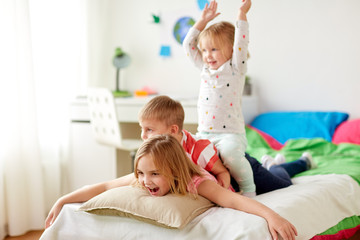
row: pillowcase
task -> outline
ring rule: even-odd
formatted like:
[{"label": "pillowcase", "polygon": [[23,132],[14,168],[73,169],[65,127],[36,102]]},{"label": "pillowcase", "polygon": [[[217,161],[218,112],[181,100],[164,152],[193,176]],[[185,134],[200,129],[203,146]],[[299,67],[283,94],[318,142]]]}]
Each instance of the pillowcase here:
[{"label": "pillowcase", "polygon": [[211,202],[201,196],[197,196],[196,200],[195,198],[189,195],[184,196],[172,194],[168,194],[164,196],[158,197],[151,196],[146,190],[138,187],[128,186],[111,189],[91,199],[83,204],[79,209],[80,211],[84,211],[95,214],[102,215],[129,217],[167,228],[183,228],[186,224],[199,215],[215,205]]},{"label": "pillowcase", "polygon": [[258,115],[250,125],[270,135],[283,144],[289,139],[306,138],[323,138],[330,142],[336,128],[339,124],[348,119],[349,115],[347,113],[339,112],[311,112],[270,112]]},{"label": "pillowcase", "polygon": [[336,144],[343,143],[347,143],[360,144],[360,119],[354,119],[356,120],[352,120],[346,121],[340,124],[335,131],[332,141]]}]

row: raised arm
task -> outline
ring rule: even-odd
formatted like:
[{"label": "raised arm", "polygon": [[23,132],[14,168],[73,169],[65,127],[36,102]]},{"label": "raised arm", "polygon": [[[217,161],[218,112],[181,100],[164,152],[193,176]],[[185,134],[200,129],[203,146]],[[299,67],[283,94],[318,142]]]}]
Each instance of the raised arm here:
[{"label": "raised arm", "polygon": [[234,209],[242,211],[262,217],[267,221],[269,230],[273,238],[274,239],[278,239],[277,235],[278,233],[282,236],[284,240],[294,240],[297,235],[296,228],[292,224],[275,212],[269,208],[259,202],[255,200],[230,191],[220,186],[213,181],[209,180],[205,180],[199,185],[197,190],[198,194],[219,205],[225,207]]},{"label": "raised arm", "polygon": [[217,8],[217,4],[215,0],[213,0],[210,4],[206,4],[204,9],[200,17],[196,22],[193,27],[189,30],[183,42],[183,47],[187,57],[192,61],[197,68],[202,69],[204,63],[202,59],[202,55],[197,46],[198,42],[197,41],[198,36],[202,30],[204,30],[208,22],[215,18],[216,17],[221,13],[216,12]]},{"label": "raised arm", "polygon": [[238,14],[238,20],[248,21],[247,20],[247,16],[246,16],[251,6],[251,0],[242,0],[242,4],[239,9]]},{"label": "raised arm", "polygon": [[205,6],[202,13],[200,18],[194,25],[194,27],[200,31],[204,30],[208,22],[209,22],[219,15],[221,14],[219,13],[217,13],[217,2],[214,0],[212,1],[211,1],[209,5],[207,3]]},{"label": "raised arm", "polygon": [[125,176],[106,182],[104,182],[83,187],[70,193],[63,196],[58,199],[51,209],[46,219],[45,224],[45,229],[52,225],[55,220],[59,214],[63,206],[68,203],[84,202],[110,189],[118,187],[130,185],[135,179],[134,173],[132,173]]},{"label": "raised arm", "polygon": [[238,12],[237,21],[235,27],[235,34],[232,59],[233,67],[237,69],[243,76],[243,81],[245,81],[245,75],[247,71],[248,50],[249,38],[249,25],[247,21],[247,14],[250,9],[251,5],[251,0],[242,0]]}]

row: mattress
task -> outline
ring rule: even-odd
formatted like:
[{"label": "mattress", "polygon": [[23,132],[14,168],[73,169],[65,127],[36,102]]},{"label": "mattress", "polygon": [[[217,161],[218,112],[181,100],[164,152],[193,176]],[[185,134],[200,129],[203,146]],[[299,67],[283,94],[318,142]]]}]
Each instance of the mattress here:
[{"label": "mattress", "polygon": [[[127,217],[101,216],[79,211],[80,203],[66,204],[52,226],[45,230],[40,240],[69,240],[122,239],[216,239],[226,240],[237,239],[243,240],[264,239],[272,239],[267,227],[267,223],[263,218],[231,209],[219,207],[214,207],[194,219],[182,229],[170,229],[157,226]],[[292,186],[254,197],[259,201],[271,208],[294,224],[298,231],[298,240],[309,239],[335,225],[347,217],[360,216],[360,185],[348,175],[338,174],[327,174],[325,175],[303,176],[294,178]]]}]

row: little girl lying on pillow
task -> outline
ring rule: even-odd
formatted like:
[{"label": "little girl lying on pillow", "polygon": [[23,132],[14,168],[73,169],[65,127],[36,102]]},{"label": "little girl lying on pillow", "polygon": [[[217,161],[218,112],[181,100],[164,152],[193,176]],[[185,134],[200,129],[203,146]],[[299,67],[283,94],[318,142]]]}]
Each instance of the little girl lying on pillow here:
[{"label": "little girl lying on pillow", "polygon": [[278,239],[277,234],[281,235],[283,239],[294,239],[297,234],[296,228],[288,221],[264,205],[252,199],[233,192],[220,186],[212,175],[201,169],[196,165],[190,161],[179,142],[173,137],[169,135],[159,135],[149,139],[142,144],[137,153],[135,159],[135,176],[139,185],[148,190],[149,193],[154,196],[163,196],[169,193],[184,195],[189,192],[195,196],[198,194],[223,207],[231,208],[260,216],[266,219],[271,234],[274,239]]}]

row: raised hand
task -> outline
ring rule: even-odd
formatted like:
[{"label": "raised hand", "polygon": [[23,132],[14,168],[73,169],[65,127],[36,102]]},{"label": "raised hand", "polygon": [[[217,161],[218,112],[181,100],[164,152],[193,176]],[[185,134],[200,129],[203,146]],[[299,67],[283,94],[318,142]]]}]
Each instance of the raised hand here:
[{"label": "raised hand", "polygon": [[248,13],[248,12],[251,6],[251,0],[242,0],[242,3],[239,9],[238,18],[240,20],[248,21],[247,20],[246,14]]},{"label": "raised hand", "polygon": [[211,1],[209,5],[207,3],[204,8],[201,16],[201,20],[205,21],[207,23],[212,20],[219,15],[221,14],[215,11],[217,11],[217,2],[214,0],[212,1]]},{"label": "raised hand", "polygon": [[240,7],[240,11],[245,12],[243,13],[247,13],[249,10],[251,6],[251,0],[242,0],[242,5]]},{"label": "raised hand", "polygon": [[219,15],[221,14],[215,11],[217,11],[217,2],[214,0],[212,1],[211,1],[209,5],[207,3],[205,6],[199,20],[195,23],[194,27],[201,31],[205,28],[208,22],[212,20]]}]

